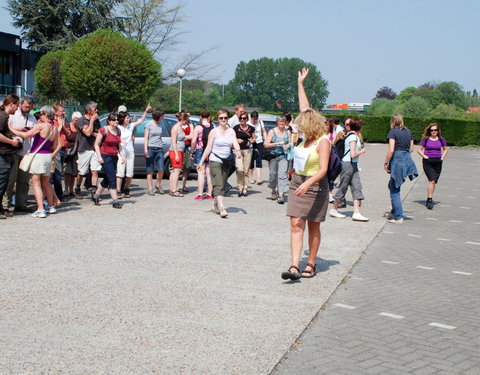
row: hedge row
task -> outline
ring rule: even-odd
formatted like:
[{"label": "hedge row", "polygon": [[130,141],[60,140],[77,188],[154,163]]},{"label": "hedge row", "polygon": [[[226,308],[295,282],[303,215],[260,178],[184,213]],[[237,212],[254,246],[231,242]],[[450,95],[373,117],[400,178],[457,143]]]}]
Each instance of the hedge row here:
[{"label": "hedge row", "polygon": [[[480,146],[480,122],[471,121],[459,119],[433,118],[416,118],[404,117],[405,126],[412,131],[416,144],[421,140],[424,130],[430,123],[434,122],[438,123],[441,129],[441,134],[446,140],[449,145],[462,146],[473,145]],[[378,142],[382,143],[386,142],[386,138],[390,128],[390,120],[391,116],[375,116],[361,115],[360,117],[364,122],[364,126],[362,134],[366,142]],[[342,122],[346,116],[339,116]],[[326,115],[329,117],[334,115]]]}]

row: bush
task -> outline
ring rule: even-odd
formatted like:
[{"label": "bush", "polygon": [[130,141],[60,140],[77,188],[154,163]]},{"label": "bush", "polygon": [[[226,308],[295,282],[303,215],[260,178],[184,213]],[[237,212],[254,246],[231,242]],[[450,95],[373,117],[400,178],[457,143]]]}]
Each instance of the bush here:
[{"label": "bush", "polygon": [[66,93],[63,84],[61,72],[60,70],[62,61],[66,55],[66,51],[59,50],[57,51],[48,53],[42,56],[35,69],[35,81],[37,90],[40,95],[41,99],[48,101],[60,101],[66,99]]},{"label": "bush", "polygon": [[63,60],[62,69],[64,80],[64,85],[68,92],[78,100],[84,102],[91,100],[98,102],[100,107],[111,110],[121,104],[131,107],[144,106],[153,93],[159,86],[161,82],[161,66],[153,57],[151,52],[141,43],[124,37],[115,31],[107,30],[99,30],[80,40],[72,46]]}]

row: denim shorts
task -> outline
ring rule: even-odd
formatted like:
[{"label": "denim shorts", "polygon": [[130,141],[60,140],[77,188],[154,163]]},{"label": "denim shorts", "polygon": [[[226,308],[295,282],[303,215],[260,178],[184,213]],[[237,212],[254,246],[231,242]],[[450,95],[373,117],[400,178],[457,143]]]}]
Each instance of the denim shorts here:
[{"label": "denim shorts", "polygon": [[154,171],[154,164],[156,168],[155,172],[164,171],[164,157],[163,148],[157,147],[148,147],[149,158],[146,158],[146,172],[149,173],[153,173]]},{"label": "denim shorts", "polygon": [[[201,158],[203,154],[203,149],[196,149],[194,153],[194,165],[197,166],[199,165]],[[204,161],[204,165],[207,165],[208,163],[208,161]]]}]

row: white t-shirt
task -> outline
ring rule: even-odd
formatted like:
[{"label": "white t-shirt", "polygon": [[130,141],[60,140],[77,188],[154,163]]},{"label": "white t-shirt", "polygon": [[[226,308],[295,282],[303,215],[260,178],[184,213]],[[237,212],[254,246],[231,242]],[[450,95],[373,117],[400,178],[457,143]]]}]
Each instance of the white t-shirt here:
[{"label": "white t-shirt", "polygon": [[264,142],[263,138],[263,134],[262,129],[264,129],[264,125],[262,120],[258,119],[257,124],[253,124],[250,119],[247,123],[249,125],[250,125],[255,128],[256,143],[262,143]]},{"label": "white t-shirt", "polygon": [[356,141],[356,152],[358,153],[361,149],[361,143],[359,137],[354,133],[347,133],[346,137],[345,138],[345,142],[344,151],[346,154],[342,160],[345,161],[349,161],[358,162],[359,156],[355,158],[351,159],[351,152],[349,152],[350,148],[350,143],[354,141]]},{"label": "white t-shirt", "polygon": [[[36,118],[32,115],[28,113],[25,117],[19,107],[16,112],[9,116],[9,122],[14,129],[22,129],[26,127],[30,129],[36,124]],[[17,155],[24,156],[30,151],[32,138],[26,138],[23,142],[23,146],[21,150],[17,151]]]},{"label": "white t-shirt", "polygon": [[134,128],[134,127],[131,123],[126,126],[127,127],[121,126],[119,126],[119,127],[121,131],[121,146],[123,151],[126,152],[134,152],[134,148],[132,140]]},{"label": "white t-shirt", "polygon": [[229,126],[233,129],[233,127],[241,123],[240,122],[240,121],[237,115],[235,113],[235,115],[231,117],[228,121]]}]

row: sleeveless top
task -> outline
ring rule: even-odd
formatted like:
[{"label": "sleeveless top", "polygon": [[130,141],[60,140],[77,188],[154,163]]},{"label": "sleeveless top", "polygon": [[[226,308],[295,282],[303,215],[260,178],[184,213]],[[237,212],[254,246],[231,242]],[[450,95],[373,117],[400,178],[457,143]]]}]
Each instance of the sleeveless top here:
[{"label": "sleeveless top", "polygon": [[[38,151],[37,153],[42,154],[48,154],[52,153],[52,147],[54,142],[48,139]],[[45,138],[41,137],[39,132],[38,133],[34,135],[31,151],[32,153],[36,151],[39,146],[44,142]],[[51,133],[53,130],[54,125],[51,125],[51,129],[50,132],[49,137],[51,137]]]},{"label": "sleeveless top", "polygon": [[[288,140],[289,140],[288,136],[288,132],[289,131],[285,130],[285,134],[283,137],[277,136],[275,129],[274,128],[271,143],[282,142],[283,140],[284,144],[288,144]],[[271,153],[278,156],[287,152],[284,150],[282,145],[277,145],[272,148],[271,149]]]},{"label": "sleeveless top", "polygon": [[219,163],[223,162],[217,157],[226,158],[230,155],[233,144],[232,134],[231,133],[232,129],[228,129],[227,134],[223,136],[218,133],[215,136],[211,152],[209,156],[209,160]]},{"label": "sleeveless top", "polygon": [[[179,127],[180,131],[178,132],[177,137],[177,144],[176,142],[178,152],[184,152],[186,146],[185,145],[185,140],[186,136],[184,131],[182,127],[180,125]],[[170,151],[174,151],[173,146],[173,144],[171,144],[169,149]]]},{"label": "sleeveless top", "polygon": [[[180,127],[183,129],[185,136],[191,135],[190,134],[191,130],[190,123],[188,123],[186,128]],[[185,145],[188,146],[191,144],[191,139],[189,139],[184,141]]]},{"label": "sleeveless top", "polygon": [[328,140],[328,135],[324,135],[320,137],[308,147],[305,147],[306,140],[302,141],[300,145],[296,146],[299,148],[302,148],[309,151],[309,155],[306,161],[305,166],[303,171],[295,171],[296,174],[309,177],[312,176],[320,170],[319,161],[319,155],[316,149],[318,146],[320,141],[324,138]]}]

